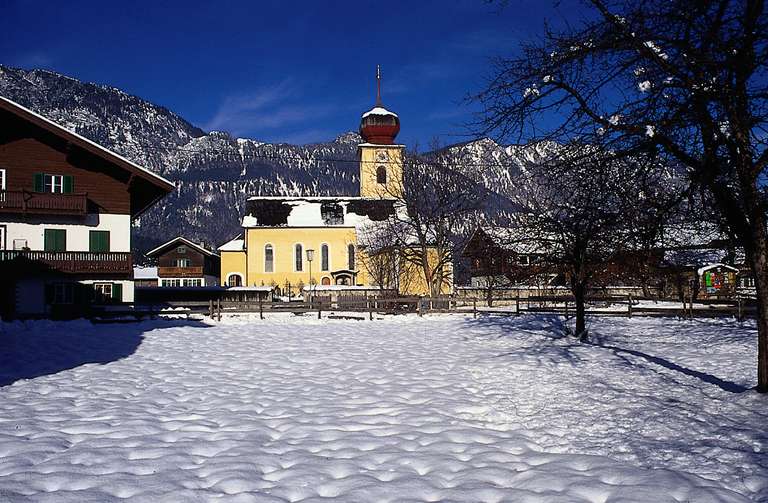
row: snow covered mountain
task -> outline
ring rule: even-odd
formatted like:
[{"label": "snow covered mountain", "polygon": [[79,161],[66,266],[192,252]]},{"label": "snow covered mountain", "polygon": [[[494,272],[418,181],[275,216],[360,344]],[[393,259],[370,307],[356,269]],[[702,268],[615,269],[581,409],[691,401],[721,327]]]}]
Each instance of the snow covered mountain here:
[{"label": "snow covered mountain", "polygon": [[[246,198],[253,195],[356,195],[358,188],[358,169],[355,147],[361,140],[357,133],[347,132],[330,142],[308,145],[273,144],[245,138],[235,138],[224,132],[213,131],[206,133],[171,111],[109,86],[83,82],[51,71],[18,69],[0,65],[0,95],[7,97],[122,155],[159,173],[176,183],[178,189],[156,205],[136,222],[134,249],[144,251],[182,232],[189,238],[217,245],[237,234]],[[525,165],[546,155],[546,147],[505,147],[487,139],[447,147],[443,150],[462,160],[454,168],[469,179],[493,192],[503,193],[514,188],[514,174]]]}]

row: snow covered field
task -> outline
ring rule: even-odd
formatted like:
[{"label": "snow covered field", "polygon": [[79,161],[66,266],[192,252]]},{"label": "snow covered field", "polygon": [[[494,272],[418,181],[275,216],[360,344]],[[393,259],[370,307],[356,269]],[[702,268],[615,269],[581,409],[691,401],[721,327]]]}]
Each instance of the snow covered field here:
[{"label": "snow covered field", "polygon": [[768,399],[746,389],[756,384],[754,326],[731,321],[605,318],[591,322],[592,346],[561,339],[561,320],[551,315],[474,319],[460,316],[395,317],[371,321],[333,320],[275,315],[266,320],[227,318],[220,323],[176,320],[94,326],[85,321],[0,324],[0,501],[328,501],[582,501],[725,502],[768,500]]}]

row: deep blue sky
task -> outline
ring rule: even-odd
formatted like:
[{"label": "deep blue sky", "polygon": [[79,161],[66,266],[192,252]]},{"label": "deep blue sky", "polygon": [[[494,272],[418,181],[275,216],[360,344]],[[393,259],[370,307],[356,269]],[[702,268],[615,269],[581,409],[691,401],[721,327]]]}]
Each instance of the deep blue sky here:
[{"label": "deep blue sky", "polygon": [[382,64],[384,104],[402,117],[401,143],[425,146],[436,136],[445,144],[463,140],[467,131],[463,126],[471,117],[471,108],[461,103],[467,93],[478,91],[489,74],[489,57],[513,54],[520,41],[541,35],[546,18],[555,23],[579,20],[580,5],[574,0],[508,0],[505,8],[481,1],[359,1],[255,2],[249,1],[191,2],[102,2],[5,0],[0,19],[0,63],[23,68],[47,68],[86,81],[108,84],[172,109],[203,130],[217,129],[260,140],[304,143],[331,139],[342,132],[358,128],[360,114],[372,106],[375,96],[375,64]]}]

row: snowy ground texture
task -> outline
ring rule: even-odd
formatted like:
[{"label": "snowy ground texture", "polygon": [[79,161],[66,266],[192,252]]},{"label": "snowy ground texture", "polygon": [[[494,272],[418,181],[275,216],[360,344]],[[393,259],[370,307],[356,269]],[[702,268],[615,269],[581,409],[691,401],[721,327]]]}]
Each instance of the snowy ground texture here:
[{"label": "snowy ground texture", "polygon": [[604,318],[592,322],[593,345],[583,345],[560,337],[563,322],[552,315],[476,319],[460,316],[395,317],[372,321],[332,320],[278,314],[266,320],[232,318],[216,322],[172,320],[94,326],[85,321],[0,324],[0,501],[146,501],[314,501],[631,502],[717,502],[768,501],[768,399],[747,389],[755,384],[755,337],[752,325],[732,321]]}]

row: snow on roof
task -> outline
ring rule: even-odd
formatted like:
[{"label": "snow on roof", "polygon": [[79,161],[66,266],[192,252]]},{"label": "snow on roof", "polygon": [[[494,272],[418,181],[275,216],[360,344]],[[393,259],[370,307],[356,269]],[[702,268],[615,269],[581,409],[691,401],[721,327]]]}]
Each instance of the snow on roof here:
[{"label": "snow on roof", "polygon": [[274,287],[270,286],[240,286],[236,287],[231,287],[227,288],[227,291],[249,291],[266,292],[270,292],[274,290]]},{"label": "snow on roof", "polygon": [[397,114],[393,113],[382,106],[377,106],[364,113],[362,116],[364,118],[370,115],[389,115],[393,116],[398,117]]},{"label": "snow on roof", "polygon": [[106,157],[127,165],[153,181],[157,184],[171,190],[176,187],[172,182],[161,176],[147,169],[104,147],[95,142],[76,133],[37,113],[7,98],[0,96],[0,104],[30,115],[66,136],[72,137],[78,143],[85,144],[96,149]]},{"label": "snow on roof", "polygon": [[278,201],[341,201],[360,200],[365,199],[359,196],[253,196],[248,198],[248,201],[254,201],[258,200],[271,201],[271,200]]},{"label": "snow on roof", "polygon": [[[332,227],[361,228],[382,217],[385,218],[394,212],[394,201],[390,200],[372,199],[357,197],[320,197],[276,198],[269,197],[265,198],[252,198],[248,200],[255,203],[247,214],[243,217],[242,226],[247,228],[264,227]],[[281,203],[276,205],[264,204],[270,201]]]},{"label": "snow on roof", "polygon": [[195,243],[181,236],[178,236],[174,238],[146,253],[147,256],[151,256],[168,247],[176,242],[184,243],[184,244],[193,248],[209,256],[219,256],[215,252],[208,249],[201,245],[202,244]]},{"label": "snow on roof", "polygon": [[157,267],[145,267],[137,266],[133,268],[134,275],[134,279],[158,279],[158,271]]},{"label": "snow on roof", "polygon": [[702,267],[697,270],[697,275],[701,275],[705,272],[709,270],[722,267],[729,270],[734,272],[738,272],[738,269],[732,266],[726,264],[720,263],[713,263],[715,264],[710,264]]},{"label": "snow on roof", "polygon": [[244,239],[239,236],[238,237],[227,242],[218,247],[218,251],[244,251]]}]

